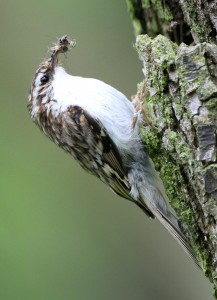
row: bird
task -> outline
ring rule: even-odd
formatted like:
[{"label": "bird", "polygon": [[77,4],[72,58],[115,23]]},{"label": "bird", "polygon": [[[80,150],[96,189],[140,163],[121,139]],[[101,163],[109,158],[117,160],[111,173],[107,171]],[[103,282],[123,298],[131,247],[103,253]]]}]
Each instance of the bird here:
[{"label": "bird", "polygon": [[31,118],[46,136],[68,153],[89,173],[97,177],[114,191],[118,195],[134,203],[151,219],[155,218],[166,228],[188,255],[200,267],[199,261],[185,236],[181,231],[177,217],[172,213],[168,203],[168,199],[161,179],[141,140],[140,129],[142,122],[142,117],[131,101],[121,92],[109,85],[97,79],[69,75],[61,65],[58,57],[75,46],[75,41],[64,34],[50,50],[51,55],[40,64],[34,76],[31,86],[27,105]]}]

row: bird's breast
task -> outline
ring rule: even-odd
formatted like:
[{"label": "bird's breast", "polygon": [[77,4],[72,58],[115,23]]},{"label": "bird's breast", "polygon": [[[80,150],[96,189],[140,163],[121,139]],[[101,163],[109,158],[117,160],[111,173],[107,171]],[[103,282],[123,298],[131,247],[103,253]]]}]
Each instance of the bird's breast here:
[{"label": "bird's breast", "polygon": [[135,111],[132,104],[121,92],[99,80],[94,79],[71,76],[66,73],[64,76],[55,76],[53,84],[54,98],[57,101],[52,104],[52,109],[55,115],[67,110],[69,106],[79,106],[95,119],[100,121],[112,139],[119,148],[124,147],[129,143],[132,138],[138,136],[138,126],[132,129],[133,120]]}]

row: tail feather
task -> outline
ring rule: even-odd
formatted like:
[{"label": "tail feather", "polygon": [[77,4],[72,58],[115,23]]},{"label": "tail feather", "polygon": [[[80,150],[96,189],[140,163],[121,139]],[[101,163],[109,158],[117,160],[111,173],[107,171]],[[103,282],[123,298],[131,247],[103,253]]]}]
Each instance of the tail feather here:
[{"label": "tail feather", "polygon": [[[148,208],[150,211],[159,221],[170,233],[173,237],[183,249],[190,258],[195,262],[197,266],[201,269],[201,265],[195,253],[189,244],[188,240],[186,238],[181,231],[178,225],[178,222],[176,218],[172,213],[168,211],[166,213],[155,206],[151,201],[147,201],[146,197],[144,197],[144,191],[143,189],[139,189],[140,195],[142,199],[142,203],[145,204],[146,209]],[[146,196],[148,194],[146,193],[145,193]]]},{"label": "tail feather", "polygon": [[201,269],[201,265],[193,250],[190,246],[188,241],[185,236],[181,233],[180,229],[174,226],[174,225],[167,217],[163,215],[158,211],[155,215],[156,217],[160,222],[171,234],[178,243],[183,249],[190,258],[195,262],[197,266]]}]

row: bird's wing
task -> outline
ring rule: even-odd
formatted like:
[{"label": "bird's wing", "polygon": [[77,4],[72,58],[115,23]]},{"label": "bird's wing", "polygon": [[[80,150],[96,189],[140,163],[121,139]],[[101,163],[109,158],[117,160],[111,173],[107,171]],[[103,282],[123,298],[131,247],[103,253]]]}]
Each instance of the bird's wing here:
[{"label": "bird's wing", "polygon": [[[116,146],[99,120],[97,120],[90,116],[85,110],[78,106],[70,106],[63,116],[63,129],[68,137],[67,145],[72,144],[71,149],[65,149],[69,152],[77,159],[82,167],[89,172],[95,175],[108,185],[119,195],[131,201],[135,201],[130,195],[130,190],[131,188],[127,177],[127,173],[122,164],[122,159]],[[149,209],[143,206],[143,209],[146,214],[151,217],[152,215]]]}]

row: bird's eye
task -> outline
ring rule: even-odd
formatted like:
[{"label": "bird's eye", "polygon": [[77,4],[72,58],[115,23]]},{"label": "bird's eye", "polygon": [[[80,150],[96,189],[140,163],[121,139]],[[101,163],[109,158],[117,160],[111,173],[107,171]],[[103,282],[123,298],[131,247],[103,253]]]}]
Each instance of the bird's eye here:
[{"label": "bird's eye", "polygon": [[43,83],[43,84],[48,82],[49,80],[49,76],[45,74],[46,75],[44,75],[40,78],[40,82]]}]

